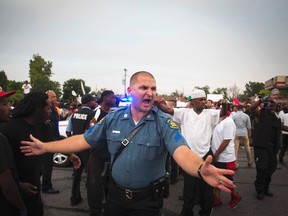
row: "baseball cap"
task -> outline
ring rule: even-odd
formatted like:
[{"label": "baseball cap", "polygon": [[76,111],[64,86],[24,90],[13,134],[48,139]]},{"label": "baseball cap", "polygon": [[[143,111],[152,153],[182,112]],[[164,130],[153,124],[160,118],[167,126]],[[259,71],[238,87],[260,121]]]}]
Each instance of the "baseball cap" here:
[{"label": "baseball cap", "polygon": [[0,91],[0,98],[7,97],[11,96],[12,95],[17,91],[13,90],[8,92]]},{"label": "baseball cap", "polygon": [[95,100],[96,102],[96,98],[94,97],[90,94],[86,94],[82,96],[81,101],[82,104],[86,104],[91,101]]}]

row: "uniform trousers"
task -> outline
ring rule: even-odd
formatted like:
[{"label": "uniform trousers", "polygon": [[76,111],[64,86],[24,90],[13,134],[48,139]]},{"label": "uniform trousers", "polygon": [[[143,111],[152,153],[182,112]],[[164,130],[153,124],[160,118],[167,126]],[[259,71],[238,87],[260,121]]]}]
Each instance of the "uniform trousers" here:
[{"label": "uniform trousers", "polygon": [[49,189],[52,188],[52,182],[51,182],[53,167],[53,153],[46,153],[43,158],[42,175],[42,190],[44,191]]},{"label": "uniform trousers", "polygon": [[105,216],[160,216],[161,214],[161,209],[163,202],[163,197],[153,197],[152,195],[137,199],[128,199],[124,194],[119,191],[119,189],[113,186],[109,186],[109,194],[104,213]]},{"label": "uniform trousers", "polygon": [[81,165],[79,169],[73,169],[73,179],[71,193],[70,201],[72,202],[76,202],[82,199],[82,197],[80,191],[80,185],[82,173],[84,169],[86,169],[87,164],[90,152],[90,150],[85,150],[81,152],[80,152],[77,154],[79,157],[81,161]]},{"label": "uniform trousers", "polygon": [[86,184],[87,192],[87,199],[90,212],[90,216],[93,216],[100,215],[102,210],[102,202],[104,195],[104,193],[106,197],[107,189],[106,191],[107,186],[107,182],[103,182],[103,180],[105,181],[104,177],[102,175],[104,168],[109,168],[104,166],[111,160],[108,158],[101,158],[97,157],[97,151],[96,151],[92,149],[91,152],[88,162],[87,167],[87,180]]},{"label": "uniform trousers", "polygon": [[272,174],[276,171],[277,167],[277,155],[273,146],[270,146],[266,148],[259,148],[254,146],[254,155],[256,167],[256,179],[254,183],[257,193],[263,193],[268,191],[271,180]]}]

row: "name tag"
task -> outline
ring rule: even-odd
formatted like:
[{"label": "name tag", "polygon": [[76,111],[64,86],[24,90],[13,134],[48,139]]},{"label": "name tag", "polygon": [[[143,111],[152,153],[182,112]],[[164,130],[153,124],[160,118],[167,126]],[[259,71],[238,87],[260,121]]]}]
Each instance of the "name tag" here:
[{"label": "name tag", "polygon": [[120,134],[120,131],[113,130],[112,133],[119,134]]}]

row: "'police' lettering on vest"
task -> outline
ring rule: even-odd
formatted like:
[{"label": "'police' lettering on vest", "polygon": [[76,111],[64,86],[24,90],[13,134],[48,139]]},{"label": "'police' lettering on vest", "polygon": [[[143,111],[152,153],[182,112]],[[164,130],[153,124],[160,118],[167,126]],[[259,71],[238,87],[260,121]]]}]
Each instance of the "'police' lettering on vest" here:
[{"label": "'police' lettering on vest", "polygon": [[87,114],[75,113],[74,112],[73,119],[87,120],[87,116],[89,116]]}]

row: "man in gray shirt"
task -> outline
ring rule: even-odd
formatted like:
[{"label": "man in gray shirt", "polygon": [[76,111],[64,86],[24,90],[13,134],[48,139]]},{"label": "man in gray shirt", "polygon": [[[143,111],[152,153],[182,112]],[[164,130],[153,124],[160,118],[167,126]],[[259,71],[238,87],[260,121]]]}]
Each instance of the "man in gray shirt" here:
[{"label": "man in gray shirt", "polygon": [[251,122],[250,118],[247,114],[243,112],[243,107],[242,105],[238,105],[238,110],[232,117],[235,123],[236,127],[236,134],[234,142],[235,144],[236,167],[237,168],[239,167],[238,160],[238,151],[240,143],[242,143],[243,144],[245,149],[248,162],[248,167],[251,167],[252,163],[253,163],[249,144],[251,139]]}]

